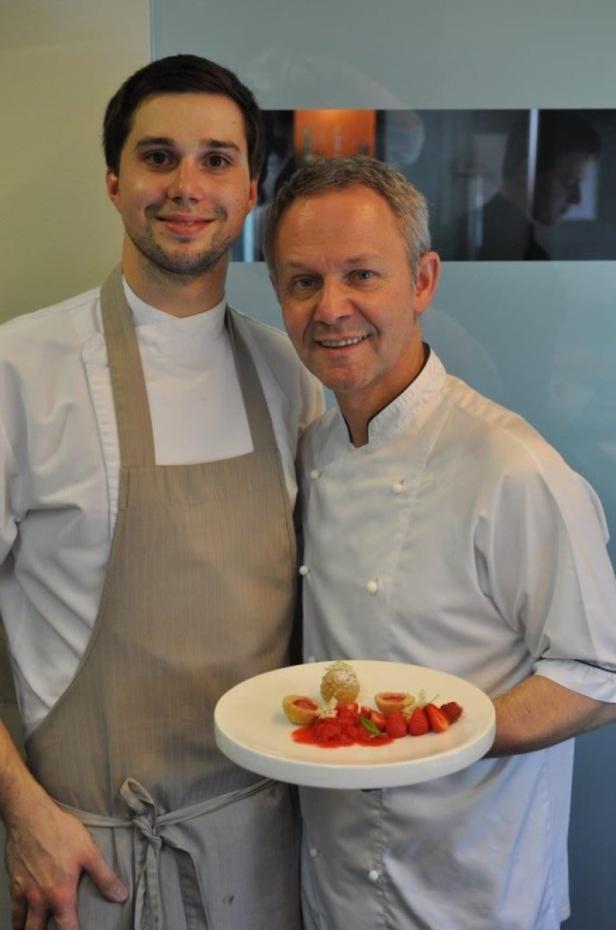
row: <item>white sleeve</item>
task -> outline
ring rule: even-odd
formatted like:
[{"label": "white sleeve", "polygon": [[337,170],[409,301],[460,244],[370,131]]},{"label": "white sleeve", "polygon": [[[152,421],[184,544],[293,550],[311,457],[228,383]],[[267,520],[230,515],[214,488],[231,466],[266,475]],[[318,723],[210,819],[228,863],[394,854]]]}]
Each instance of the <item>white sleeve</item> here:
[{"label": "white sleeve", "polygon": [[499,611],[525,641],[529,651],[535,660],[534,671],[572,690],[601,701],[616,702],[616,579],[606,550],[607,530],[600,502],[591,487],[555,455],[540,466],[517,470],[501,480],[491,516],[490,546],[488,555],[490,586]]},{"label": "white sleeve", "polygon": [[4,427],[4,423],[0,421],[0,565],[4,562],[14,543],[17,533],[19,516],[15,500],[16,494],[16,486],[19,479],[19,470],[15,456]]}]

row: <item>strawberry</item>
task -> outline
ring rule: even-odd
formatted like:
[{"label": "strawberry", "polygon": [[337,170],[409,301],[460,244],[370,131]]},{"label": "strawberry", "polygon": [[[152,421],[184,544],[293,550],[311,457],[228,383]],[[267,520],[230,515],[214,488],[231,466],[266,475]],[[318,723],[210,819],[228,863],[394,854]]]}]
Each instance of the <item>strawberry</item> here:
[{"label": "strawberry", "polygon": [[386,716],[386,729],[387,735],[394,739],[402,737],[407,734],[407,727],[406,720],[401,710],[394,710]]},{"label": "strawberry", "polygon": [[430,731],[430,724],[426,712],[423,707],[418,706],[413,709],[408,722],[408,733],[412,736],[420,736]]},{"label": "strawberry", "polygon": [[344,738],[343,729],[339,722],[331,718],[326,718],[321,720],[317,720],[313,725],[313,729],[315,738],[320,744],[326,745],[331,742],[338,742]]},{"label": "strawberry", "polygon": [[428,703],[425,707],[425,711],[429,721],[431,730],[438,733],[444,732],[449,726],[449,721],[442,710],[432,703]]},{"label": "strawberry", "polygon": [[369,719],[377,726],[380,731],[385,731],[386,727],[386,719],[385,715],[375,710],[370,710],[369,715]]},{"label": "strawberry", "polygon": [[463,710],[462,706],[457,701],[452,701],[441,705],[441,709],[450,723],[451,724],[457,721],[461,715]]},{"label": "strawberry", "polygon": [[351,705],[339,705],[336,710],[336,719],[342,722],[356,723],[358,717],[357,710],[353,709]]}]

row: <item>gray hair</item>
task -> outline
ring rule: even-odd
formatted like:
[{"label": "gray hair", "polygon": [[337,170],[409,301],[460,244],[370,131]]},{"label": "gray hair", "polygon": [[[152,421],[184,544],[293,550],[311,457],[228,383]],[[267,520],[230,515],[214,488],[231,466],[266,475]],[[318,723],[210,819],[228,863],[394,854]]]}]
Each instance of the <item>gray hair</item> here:
[{"label": "gray hair", "polygon": [[317,158],[308,162],[294,173],[291,178],[280,187],[266,213],[262,245],[265,259],[270,273],[275,281],[274,247],[277,230],[283,214],[297,198],[311,196],[328,190],[357,186],[368,187],[383,197],[399,221],[400,230],[406,244],[411,269],[415,278],[419,259],[430,249],[431,243],[428,222],[428,209],[426,198],[398,171],[386,163],[366,156],[359,155],[350,157]]}]

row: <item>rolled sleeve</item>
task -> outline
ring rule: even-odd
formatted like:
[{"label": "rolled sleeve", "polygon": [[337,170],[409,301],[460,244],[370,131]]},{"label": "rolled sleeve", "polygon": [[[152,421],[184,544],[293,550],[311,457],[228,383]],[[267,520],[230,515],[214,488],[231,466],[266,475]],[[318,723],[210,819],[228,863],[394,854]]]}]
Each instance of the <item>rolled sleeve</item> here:
[{"label": "rolled sleeve", "polygon": [[538,660],[534,667],[534,673],[549,679],[571,690],[596,700],[608,703],[616,703],[616,667],[609,668],[573,660],[545,659]]},{"label": "rolled sleeve", "polygon": [[501,488],[493,544],[495,589],[499,609],[524,640],[534,661],[534,672],[579,693],[601,701],[616,702],[616,581],[606,548],[607,530],[601,505],[593,490],[583,478],[569,469],[558,456],[542,466],[508,478]]}]

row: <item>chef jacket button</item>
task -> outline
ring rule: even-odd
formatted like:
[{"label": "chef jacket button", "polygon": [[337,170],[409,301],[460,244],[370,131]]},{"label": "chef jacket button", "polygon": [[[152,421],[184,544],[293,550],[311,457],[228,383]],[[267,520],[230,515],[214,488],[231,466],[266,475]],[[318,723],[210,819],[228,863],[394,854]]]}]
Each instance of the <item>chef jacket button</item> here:
[{"label": "chef jacket button", "polygon": [[318,469],[312,469],[310,472],[310,478],[314,479],[318,479],[319,478],[321,473]]},{"label": "chef jacket button", "polygon": [[319,851],[316,847],[311,847],[309,850],[309,854],[311,858],[315,858],[319,855]]},{"label": "chef jacket button", "polygon": [[299,568],[299,574],[302,576],[307,576],[310,572],[310,570],[308,566],[304,564],[301,564]]},{"label": "chef jacket button", "polygon": [[404,480],[401,480],[393,484],[393,490],[395,494],[401,494],[405,489],[405,484]]},{"label": "chef jacket button", "polygon": [[371,594],[376,594],[378,590],[378,583],[376,580],[372,579],[367,582],[366,587],[367,591]]},{"label": "chef jacket button", "polygon": [[377,882],[380,877],[380,873],[379,871],[375,869],[371,869],[368,873],[368,879],[372,882]]}]

